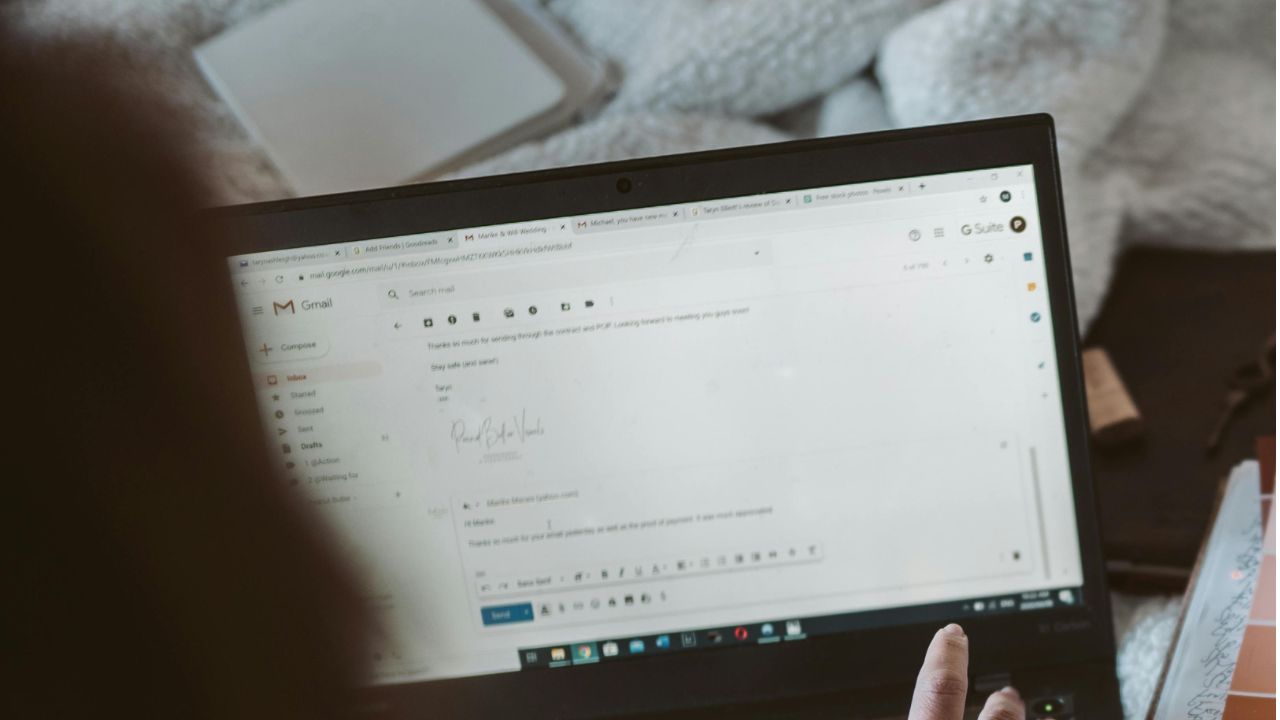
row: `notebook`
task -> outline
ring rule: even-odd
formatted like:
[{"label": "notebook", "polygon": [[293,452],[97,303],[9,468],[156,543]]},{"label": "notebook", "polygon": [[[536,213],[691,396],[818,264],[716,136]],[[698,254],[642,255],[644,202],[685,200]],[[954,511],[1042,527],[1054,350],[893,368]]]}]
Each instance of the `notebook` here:
[{"label": "notebook", "polygon": [[568,120],[603,88],[603,68],[579,56],[556,28],[518,6],[498,0],[436,0],[427,4],[410,0],[291,0],[235,27],[196,48],[195,57],[206,77],[268,154],[294,190],[302,194],[318,194],[399,184],[443,171],[542,132]]},{"label": "notebook", "polygon": [[1085,347],[1104,347],[1143,418],[1142,438],[1118,447],[1092,447],[1104,551],[1112,584],[1133,590],[1182,592],[1208,529],[1218,484],[1238,461],[1254,454],[1254,438],[1274,435],[1276,412],[1274,389],[1260,394],[1235,415],[1216,454],[1205,455],[1205,441],[1222,410],[1226,392],[1225,381],[1237,367],[1253,359],[1276,326],[1275,304],[1257,298],[1275,298],[1275,252],[1216,252],[1139,248],[1124,254],[1105,306],[1085,340]]},{"label": "notebook", "polygon": [[1273,498],[1275,463],[1275,444],[1272,438],[1259,443],[1259,456],[1262,473],[1262,515],[1266,520],[1262,548],[1250,612],[1246,624],[1237,661],[1228,690],[1223,716],[1225,720],[1245,720],[1276,717],[1276,655],[1275,632],[1276,602],[1276,524]]}]

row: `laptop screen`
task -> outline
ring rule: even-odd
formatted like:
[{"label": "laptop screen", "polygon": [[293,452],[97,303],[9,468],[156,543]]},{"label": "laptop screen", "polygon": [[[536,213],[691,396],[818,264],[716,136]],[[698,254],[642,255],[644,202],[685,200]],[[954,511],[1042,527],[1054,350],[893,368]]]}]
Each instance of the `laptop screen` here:
[{"label": "laptop screen", "polygon": [[1032,167],[1020,166],[722,199],[234,256],[229,259],[264,424],[284,483],[331,524],[383,626],[373,654],[374,682],[394,683],[509,672],[573,672],[575,666],[747,645],[759,648],[871,627],[1060,608],[1081,602],[1082,569]]}]

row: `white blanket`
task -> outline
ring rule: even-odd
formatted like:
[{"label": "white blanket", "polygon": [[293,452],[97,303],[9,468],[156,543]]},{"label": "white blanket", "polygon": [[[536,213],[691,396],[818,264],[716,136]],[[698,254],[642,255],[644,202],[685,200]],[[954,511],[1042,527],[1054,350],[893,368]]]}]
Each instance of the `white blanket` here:
[{"label": "white blanket", "polygon": [[[460,174],[475,175],[765,142],[1044,111],[1057,118],[1077,301],[1086,327],[1103,301],[1116,253],[1128,242],[1215,248],[1273,247],[1275,242],[1275,4],[1273,0],[545,0],[545,4],[589,51],[611,62],[620,82],[610,104],[577,126],[487,160]],[[25,0],[0,9],[36,36],[70,36],[117,46],[115,53],[132,71],[124,80],[161,91],[192,126],[198,153],[213,183],[214,203],[278,198],[289,194],[273,168],[201,79],[189,56],[192,46],[280,0]],[[1176,600],[1117,597],[1118,667],[1128,717],[1144,712],[1173,625]]]},{"label": "white blanket", "polygon": [[[473,175],[826,135],[1044,111],[1057,118],[1078,308],[1086,328],[1102,303],[1116,255],[1125,242],[1220,248],[1275,246],[1275,3],[1269,0],[547,0],[545,4],[590,51],[612,62],[619,79],[617,95],[604,109],[575,127],[485,161],[460,174]],[[214,181],[215,202],[262,200],[289,194],[278,175],[195,71],[189,55],[192,45],[281,0],[24,0],[4,8],[35,34],[114,40],[136,71],[129,80],[163,91],[194,124],[202,157]]]}]

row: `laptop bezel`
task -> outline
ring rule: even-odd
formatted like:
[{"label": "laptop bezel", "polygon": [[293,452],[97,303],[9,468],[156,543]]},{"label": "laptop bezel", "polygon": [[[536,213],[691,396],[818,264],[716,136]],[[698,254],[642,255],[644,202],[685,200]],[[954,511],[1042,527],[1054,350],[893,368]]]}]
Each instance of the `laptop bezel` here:
[{"label": "laptop bezel", "polygon": [[[1021,165],[1032,165],[1037,191],[1049,304],[1053,323],[1084,576],[1083,603],[1069,608],[983,617],[959,617],[972,641],[971,671],[975,676],[1026,667],[1113,660],[1114,644],[1088,449],[1088,434],[1075,310],[1053,119],[1042,114],[912,129],[773,144],[219,208],[208,216],[220,226],[226,256],[409,234],[889,179]],[[522,717],[583,716],[706,706],[834,692],[909,681],[917,671],[923,651],[937,623],[872,629],[790,643],[712,650],[547,671],[537,670],[371,688],[368,693],[375,705],[447,716],[483,716],[520,710]],[[628,177],[631,190],[620,193],[618,179]]]}]

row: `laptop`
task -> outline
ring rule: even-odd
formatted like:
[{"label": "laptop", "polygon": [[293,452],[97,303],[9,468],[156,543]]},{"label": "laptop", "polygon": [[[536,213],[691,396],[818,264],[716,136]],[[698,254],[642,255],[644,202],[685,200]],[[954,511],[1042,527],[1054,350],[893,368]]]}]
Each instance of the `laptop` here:
[{"label": "laptop", "polygon": [[349,555],[380,624],[359,706],[376,717],[891,717],[904,715],[927,642],[939,626],[958,621],[971,639],[971,704],[1009,683],[1020,689],[1032,718],[1120,718],[1114,647],[1090,475],[1077,331],[1052,118],[1033,116],[785,143],[241,206],[218,211],[258,402],[282,483],[324,519]]}]

